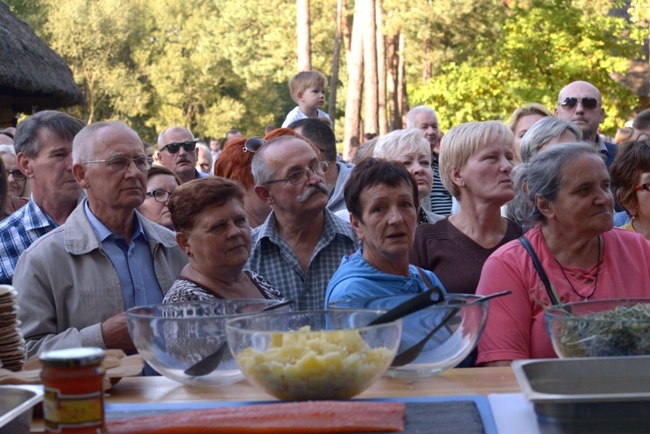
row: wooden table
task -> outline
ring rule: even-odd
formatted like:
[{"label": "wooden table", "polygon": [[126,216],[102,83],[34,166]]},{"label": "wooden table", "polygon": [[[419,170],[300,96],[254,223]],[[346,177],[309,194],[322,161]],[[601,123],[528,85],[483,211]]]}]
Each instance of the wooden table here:
[{"label": "wooden table", "polygon": [[[511,367],[492,367],[490,368],[472,368],[452,369],[436,376],[416,379],[396,379],[384,377],[357,398],[390,398],[428,396],[453,396],[486,395],[493,393],[519,393],[520,389]],[[189,387],[164,377],[129,377],[123,379],[108,392],[105,398],[105,403],[189,402],[212,401],[267,401],[275,399],[267,394],[256,389],[246,380],[222,387],[206,388]],[[30,432],[42,432],[43,423],[41,418],[35,418]]]}]

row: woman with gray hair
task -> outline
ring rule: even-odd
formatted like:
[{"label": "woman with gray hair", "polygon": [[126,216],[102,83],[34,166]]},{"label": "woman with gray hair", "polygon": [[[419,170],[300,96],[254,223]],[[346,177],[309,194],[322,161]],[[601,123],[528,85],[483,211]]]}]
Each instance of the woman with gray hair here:
[{"label": "woman with gray hair", "polygon": [[577,125],[571,122],[553,117],[545,117],[537,122],[526,132],[521,141],[521,159],[523,163],[514,168],[511,175],[514,183],[515,197],[506,206],[506,217],[520,224],[525,228],[533,209],[533,204],[528,197],[527,184],[527,173],[529,161],[540,152],[555,144],[571,142],[579,142],[582,138],[582,132]]},{"label": "woman with gray hair", "polygon": [[582,140],[582,132],[577,125],[572,122],[552,117],[546,117],[536,122],[525,134],[521,140],[521,159],[523,163],[527,163],[536,155],[545,148],[554,144],[572,142],[578,142]]},{"label": "woman with gray hair", "polygon": [[[377,141],[372,152],[372,157],[384,159],[390,161],[396,161],[402,163],[406,168],[416,179],[420,203],[424,199],[428,199],[433,183],[433,170],[431,166],[432,157],[430,144],[424,137],[422,131],[418,129],[406,129],[404,130],[396,130],[381,137]],[[417,223],[431,223],[440,220],[444,217],[433,213],[420,206]]]},{"label": "woman with gray hair", "polygon": [[414,243],[410,253],[411,263],[434,272],[442,282],[446,290],[451,293],[475,293],[484,261],[500,246],[522,235],[521,226],[500,216],[500,207],[514,197],[513,185],[510,176],[513,154],[513,134],[505,124],[496,121],[464,123],[451,129],[442,140],[440,159],[440,173],[443,184],[461,204],[461,209],[458,213],[430,225],[423,225],[417,228]]},{"label": "woman with gray hair", "polygon": [[[491,302],[490,313],[478,347],[479,353],[478,363],[485,365],[509,365],[513,359],[552,358],[556,356],[545,328],[544,311],[548,305],[598,299],[639,298],[650,296],[650,244],[641,235],[613,227],[614,202],[610,187],[610,179],[603,159],[593,147],[587,144],[573,142],[555,146],[537,155],[531,162],[528,171],[528,195],[534,206],[532,217],[538,224],[519,240],[515,240],[498,249],[485,263],[477,291],[478,295],[487,295],[506,289],[514,291],[511,295]],[[621,266],[621,258],[625,258],[625,267]],[[537,267],[533,258],[538,258],[539,263]],[[548,278],[542,279],[540,271]]]}]

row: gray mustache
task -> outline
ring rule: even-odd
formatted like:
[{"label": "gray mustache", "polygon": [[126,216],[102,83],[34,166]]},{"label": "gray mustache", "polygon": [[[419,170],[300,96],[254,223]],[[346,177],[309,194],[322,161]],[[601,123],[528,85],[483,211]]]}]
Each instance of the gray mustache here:
[{"label": "gray mustache", "polygon": [[303,203],[307,201],[312,195],[316,193],[321,192],[327,195],[330,194],[326,184],[320,181],[317,185],[308,187],[301,195],[297,197],[298,202]]}]

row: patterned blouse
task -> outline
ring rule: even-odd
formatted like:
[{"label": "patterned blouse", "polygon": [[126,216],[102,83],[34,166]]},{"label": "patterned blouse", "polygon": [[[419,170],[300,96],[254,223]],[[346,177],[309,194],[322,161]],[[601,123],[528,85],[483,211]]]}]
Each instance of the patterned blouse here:
[{"label": "patterned blouse", "polygon": [[[163,303],[183,302],[192,301],[208,301],[218,299],[224,298],[213,293],[203,286],[189,279],[182,277],[178,277],[164,298]],[[244,270],[244,272],[256,286],[260,291],[264,298],[274,300],[285,300],[279,291],[274,288],[268,281],[258,274],[250,270]]]}]

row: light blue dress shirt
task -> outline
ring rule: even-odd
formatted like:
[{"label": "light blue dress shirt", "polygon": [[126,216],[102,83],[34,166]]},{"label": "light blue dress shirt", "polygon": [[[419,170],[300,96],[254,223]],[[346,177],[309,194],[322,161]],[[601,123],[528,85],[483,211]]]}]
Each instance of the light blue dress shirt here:
[{"label": "light blue dress shirt", "polygon": [[131,242],[127,245],[125,239],[114,234],[107,228],[93,215],[86,201],[85,208],[85,213],[105,252],[111,261],[119,277],[125,310],[135,306],[139,306],[162,303],[163,295],[155,274],[150,246],[146,235],[142,228],[138,215],[134,211],[134,227]]}]

